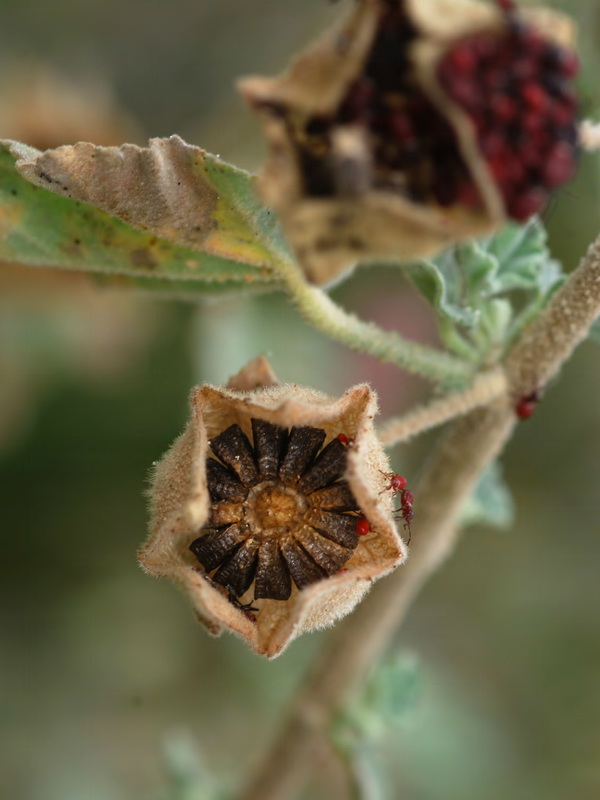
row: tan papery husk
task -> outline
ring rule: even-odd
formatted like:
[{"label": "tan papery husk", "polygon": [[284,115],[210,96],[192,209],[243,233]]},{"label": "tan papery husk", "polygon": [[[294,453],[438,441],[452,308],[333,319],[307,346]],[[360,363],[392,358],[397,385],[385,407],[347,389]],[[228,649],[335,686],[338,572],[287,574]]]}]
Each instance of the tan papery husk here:
[{"label": "tan papery husk", "polygon": [[[369,190],[355,196],[317,198],[305,196],[293,130],[297,131],[310,118],[335,112],[352,82],[361,72],[376,29],[381,0],[361,0],[347,18],[298,56],[283,75],[277,78],[248,77],[239,82],[240,91],[259,114],[270,149],[260,176],[259,190],[263,199],[277,210],[282,220],[284,231],[311,283],[328,284],[361,261],[410,261],[431,256],[462,239],[487,235],[506,220],[502,198],[478,149],[474,128],[466,114],[446,96],[435,75],[435,64],[448,47],[465,36],[502,29],[505,17],[497,7],[470,0],[406,0],[405,5],[420,35],[408,50],[420,86],[455,129],[462,157],[482,197],[482,208],[473,210],[459,204],[446,208],[430,203],[418,203],[391,190]],[[522,16],[563,47],[573,43],[573,24],[563,15],[544,9],[525,10]]]},{"label": "tan papery husk", "polygon": [[[293,385],[265,383],[261,378],[275,378],[266,361],[255,361],[249,367],[249,374],[238,373],[233,380],[236,385],[246,384],[258,375],[260,385],[254,390],[239,391],[206,385],[193,390],[190,397],[191,417],[184,432],[155,466],[151,481],[149,538],[139,554],[141,566],[152,575],[171,577],[188,594],[199,618],[211,634],[219,635],[225,628],[240,636],[259,654],[275,658],[300,633],[327,626],[350,611],[368,590],[373,581],[395,568],[406,556],[406,547],[398,535],[392,515],[392,499],[383,473],[390,471],[388,459],[375,434],[373,419],[377,409],[377,399],[370,387],[363,384],[350,389],[337,401],[314,389]],[[288,601],[272,600],[256,601],[261,606],[255,622],[229,601],[222,589],[208,580],[189,548],[208,518],[210,505],[205,465],[210,439],[235,422],[250,437],[252,416],[286,427],[309,425],[324,429],[329,440],[342,432],[355,440],[348,452],[347,481],[372,529],[370,534],[362,538],[343,571],[300,590],[294,587]]]}]

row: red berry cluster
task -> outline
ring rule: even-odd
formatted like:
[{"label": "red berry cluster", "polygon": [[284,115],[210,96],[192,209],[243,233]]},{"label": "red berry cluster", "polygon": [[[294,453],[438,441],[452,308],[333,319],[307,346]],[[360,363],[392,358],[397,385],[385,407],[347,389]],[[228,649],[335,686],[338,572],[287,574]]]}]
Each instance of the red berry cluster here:
[{"label": "red berry cluster", "polygon": [[524,221],[543,207],[550,191],[570,179],[575,171],[577,134],[576,121],[577,102],[569,83],[579,70],[576,55],[550,42],[510,11],[506,14],[506,26],[503,33],[478,35],[460,42],[447,52],[438,65],[438,77],[446,92],[470,117],[474,125],[479,147],[503,197],[508,216],[519,221]]}]

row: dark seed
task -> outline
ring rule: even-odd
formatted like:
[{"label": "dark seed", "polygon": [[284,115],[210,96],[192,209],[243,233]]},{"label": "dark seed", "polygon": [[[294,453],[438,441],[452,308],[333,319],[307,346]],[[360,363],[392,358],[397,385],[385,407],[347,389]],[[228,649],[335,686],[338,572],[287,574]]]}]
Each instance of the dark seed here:
[{"label": "dark seed", "polygon": [[255,539],[247,539],[232,556],[227,559],[213,576],[213,580],[228,589],[234,596],[239,597],[245,593],[253,582],[255,574],[259,544]]},{"label": "dark seed", "polygon": [[287,430],[281,427],[263,420],[251,419],[255,454],[259,472],[262,480],[271,480],[277,477],[282,454],[287,438]]},{"label": "dark seed", "polygon": [[209,492],[213,500],[219,500],[242,501],[247,497],[248,491],[228,469],[218,462],[209,457],[206,462],[207,480]]},{"label": "dark seed", "polygon": [[217,436],[210,440],[210,446],[217,457],[233,470],[245,486],[251,486],[257,483],[259,478],[253,455],[253,450],[247,437],[238,425],[234,424]]},{"label": "dark seed", "polygon": [[325,570],[318,566],[298,542],[287,536],[281,540],[280,545],[282,554],[286,561],[295,584],[300,589],[310,584],[320,580],[327,576]]},{"label": "dark seed", "polygon": [[319,453],[314,462],[305,473],[299,483],[299,488],[307,494],[325,486],[343,476],[346,468],[347,458],[347,449],[336,437]]},{"label": "dark seed", "polygon": [[315,508],[326,511],[335,511],[339,512],[350,511],[358,511],[359,507],[347,483],[344,481],[311,493],[307,498],[308,503]]},{"label": "dark seed", "polygon": [[337,573],[353,554],[353,550],[342,546],[329,539],[322,536],[312,528],[308,527],[304,527],[295,534],[295,538],[300,542],[302,546],[318,565],[330,575]]},{"label": "dark seed", "polygon": [[292,428],[290,432],[287,450],[280,469],[279,475],[282,482],[288,484],[296,484],[317,454],[327,434],[321,429],[305,426]]},{"label": "dark seed", "polygon": [[263,598],[268,599],[287,600],[291,593],[291,578],[287,563],[281,553],[278,542],[273,538],[262,543],[259,550],[256,574],[254,595],[255,599]]},{"label": "dark seed", "polygon": [[324,511],[315,511],[310,513],[307,520],[318,532],[327,538],[347,548],[353,549],[357,546],[359,538],[356,529],[356,517]]},{"label": "dark seed", "polygon": [[225,530],[207,530],[204,535],[192,542],[190,546],[191,551],[208,573],[217,567],[248,537],[249,533],[244,525],[232,525]]}]

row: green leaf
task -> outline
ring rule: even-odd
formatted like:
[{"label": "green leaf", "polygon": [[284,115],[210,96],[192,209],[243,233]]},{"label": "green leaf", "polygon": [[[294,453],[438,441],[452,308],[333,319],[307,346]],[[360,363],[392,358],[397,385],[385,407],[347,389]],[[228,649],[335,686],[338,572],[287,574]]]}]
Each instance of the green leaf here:
[{"label": "green leaf", "polygon": [[496,528],[505,529],[511,527],[514,517],[514,505],[511,493],[503,479],[501,468],[498,462],[495,462],[483,473],[473,493],[461,511],[460,520],[460,525],[486,524]]},{"label": "green leaf", "polygon": [[[440,334],[447,347],[462,356],[476,362],[498,358],[506,346],[540,311],[563,280],[561,267],[550,255],[547,247],[545,230],[539,220],[533,220],[523,226],[510,222],[494,235],[482,240],[463,243],[443,253],[434,260],[409,268],[410,277],[418,289],[433,306],[437,313]],[[521,291],[518,297],[513,293]]]},{"label": "green leaf", "polygon": [[[0,143],[0,260],[31,265],[68,268],[130,278],[125,284],[150,289],[156,280],[154,291],[193,295],[279,289],[281,284],[273,266],[280,251],[279,231],[268,213],[251,195],[252,179],[247,173],[234,169],[175,138],[155,141],[151,148],[97,148],[90,144],[41,153],[17,143]],[[210,214],[205,204],[202,211],[191,208],[190,192],[201,207],[201,195],[210,192]],[[118,183],[114,163],[120,157],[125,172]],[[221,187],[220,193],[201,177],[208,172]],[[103,163],[114,168],[108,170],[112,183],[101,178]],[[34,186],[16,170],[16,156],[20,171],[37,180]],[[106,207],[105,211],[88,204],[91,199]],[[240,197],[225,194],[227,181],[232,195],[239,189]],[[179,190],[184,184],[189,196],[183,198]],[[186,223],[199,223],[186,232]],[[51,186],[59,195],[40,186]]]},{"label": "green leaf", "polygon": [[221,783],[208,773],[203,763],[199,749],[191,736],[185,730],[169,733],[164,739],[164,751],[169,787],[164,800],[223,800],[226,794]]},{"label": "green leaf", "polygon": [[350,751],[367,742],[376,742],[405,721],[407,715],[414,707],[420,683],[420,674],[418,664],[415,658],[405,653],[399,653],[385,660],[378,665],[360,696],[352,701],[348,705],[338,716],[334,723],[332,734],[337,746],[343,750]]}]

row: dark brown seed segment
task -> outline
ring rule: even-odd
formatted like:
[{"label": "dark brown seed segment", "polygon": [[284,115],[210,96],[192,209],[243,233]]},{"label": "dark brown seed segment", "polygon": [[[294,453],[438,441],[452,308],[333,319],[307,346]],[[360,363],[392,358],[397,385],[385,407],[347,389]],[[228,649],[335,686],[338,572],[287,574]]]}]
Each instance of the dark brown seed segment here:
[{"label": "dark brown seed segment", "polygon": [[291,593],[291,577],[287,564],[280,551],[279,543],[273,538],[262,543],[259,551],[255,582],[255,590],[254,595],[255,599],[266,598],[280,600],[287,600]]},{"label": "dark brown seed segment", "polygon": [[205,568],[208,573],[219,566],[248,536],[247,527],[243,524],[232,525],[226,529],[205,529],[205,534],[192,542],[190,548],[198,560]]},{"label": "dark brown seed segment", "polygon": [[312,528],[305,526],[295,534],[296,540],[300,542],[305,551],[311,556],[316,563],[330,575],[334,574],[340,570],[353,554],[353,550],[342,546],[329,539],[322,536]]},{"label": "dark brown seed segment", "polygon": [[271,480],[277,478],[281,458],[288,436],[286,429],[266,421],[253,418],[251,421],[253,434],[255,456],[261,480]]},{"label": "dark brown seed segment", "polygon": [[244,515],[242,503],[236,503],[225,501],[221,501],[212,504],[210,512],[209,523],[209,527],[220,527],[241,521]]},{"label": "dark brown seed segment", "polygon": [[254,459],[252,447],[247,437],[238,425],[234,424],[217,436],[210,440],[210,446],[216,456],[235,472],[244,486],[251,487],[259,481],[258,471]]},{"label": "dark brown seed segment", "polygon": [[320,580],[327,576],[327,572],[315,563],[315,562],[301,546],[290,536],[286,536],[281,540],[280,545],[282,554],[286,561],[290,572],[296,586],[301,589],[310,584]]},{"label": "dark brown seed segment", "polygon": [[347,458],[347,449],[336,437],[322,450],[300,480],[299,487],[304,493],[308,494],[329,484],[341,477],[345,473]]},{"label": "dark brown seed segment", "polygon": [[254,580],[259,546],[259,542],[251,538],[246,540],[232,556],[227,559],[213,576],[213,580],[226,588],[236,597],[242,596],[249,588]]},{"label": "dark brown seed segment", "polygon": [[317,454],[327,436],[324,430],[307,426],[302,427],[293,427],[290,432],[287,450],[279,471],[280,480],[285,484],[289,485],[297,483]]},{"label": "dark brown seed segment", "polygon": [[207,478],[208,487],[213,500],[218,500],[220,499],[241,502],[246,498],[248,491],[228,469],[218,462],[209,457],[206,462]]},{"label": "dark brown seed segment", "polygon": [[308,522],[322,535],[343,546],[352,549],[356,548],[359,540],[358,534],[356,530],[356,525],[357,517],[323,511],[313,511],[308,516]]},{"label": "dark brown seed segment", "polygon": [[359,507],[347,483],[345,481],[318,490],[308,495],[307,500],[312,507],[326,511],[346,512],[349,511],[358,511]]}]

